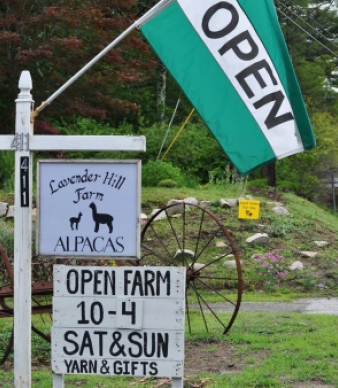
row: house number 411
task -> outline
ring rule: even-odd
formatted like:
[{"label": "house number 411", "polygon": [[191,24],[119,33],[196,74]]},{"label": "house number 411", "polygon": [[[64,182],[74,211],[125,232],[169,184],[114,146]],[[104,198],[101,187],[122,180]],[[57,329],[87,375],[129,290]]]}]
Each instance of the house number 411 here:
[{"label": "house number 411", "polygon": [[21,207],[29,207],[29,158],[25,156],[20,158],[20,190],[21,196],[20,194],[21,200]]}]

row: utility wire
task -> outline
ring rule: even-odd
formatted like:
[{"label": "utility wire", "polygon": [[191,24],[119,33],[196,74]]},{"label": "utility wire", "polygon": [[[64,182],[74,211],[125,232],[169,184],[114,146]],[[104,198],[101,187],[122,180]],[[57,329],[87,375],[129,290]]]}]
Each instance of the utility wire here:
[{"label": "utility wire", "polygon": [[305,33],[312,39],[315,41],[324,48],[337,58],[338,58],[338,54],[337,54],[330,49],[321,42],[310,33],[297,23],[290,17],[287,15],[277,7],[276,8],[279,13],[280,13],[289,20],[300,29]]},{"label": "utility wire", "polygon": [[[309,14],[307,14],[307,18],[308,17],[316,24],[320,27],[321,27],[323,31],[326,31],[327,29],[328,28],[324,26],[318,22]],[[291,2],[295,7],[295,8],[303,10],[304,9],[306,8],[301,7],[296,4],[295,3],[293,0],[289,0],[289,2]],[[327,9],[329,9],[332,5],[332,1],[331,4]],[[285,4],[284,7],[286,7]],[[308,9],[307,7],[306,9]],[[316,9],[317,11],[317,8]]]},{"label": "utility wire", "polygon": [[[279,0],[276,0],[277,2],[287,9],[298,18],[303,21],[306,25],[313,29],[318,34],[326,40],[331,44],[337,48],[338,48],[338,45],[337,45],[334,43],[321,32],[316,29],[316,27],[315,27],[310,24],[295,12],[291,9],[289,8]],[[322,29],[326,29],[324,27],[315,21],[318,25],[322,27]],[[308,16],[311,18],[309,14]],[[294,2],[293,4],[295,4]]]}]

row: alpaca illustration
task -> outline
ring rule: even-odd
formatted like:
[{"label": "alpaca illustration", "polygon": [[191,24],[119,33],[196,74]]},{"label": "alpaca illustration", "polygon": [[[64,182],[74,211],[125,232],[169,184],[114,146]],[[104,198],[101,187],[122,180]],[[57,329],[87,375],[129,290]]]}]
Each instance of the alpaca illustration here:
[{"label": "alpaca illustration", "polygon": [[107,224],[107,225],[109,229],[109,233],[112,233],[113,231],[113,216],[109,215],[110,214],[97,213],[97,211],[95,203],[91,203],[89,206],[92,210],[92,216],[95,223],[95,227],[94,231],[96,234],[99,230],[100,223],[101,224]]},{"label": "alpaca illustration", "polygon": [[71,229],[74,230],[74,224],[77,231],[78,229],[78,225],[80,222],[82,215],[81,211],[78,215],[78,217],[72,217],[69,219],[70,223]]}]

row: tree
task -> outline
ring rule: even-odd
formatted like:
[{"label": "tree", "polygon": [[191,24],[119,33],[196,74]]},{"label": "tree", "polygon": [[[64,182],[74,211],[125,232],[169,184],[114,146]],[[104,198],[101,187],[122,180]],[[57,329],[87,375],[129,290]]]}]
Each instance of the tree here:
[{"label": "tree", "polygon": [[[321,111],[328,111],[334,114],[338,112],[337,93],[333,88],[335,84],[337,57],[333,51],[336,46],[338,16],[333,6],[336,1],[332,0],[274,0],[283,31],[306,104],[311,116]],[[312,152],[309,159],[314,163],[309,163],[308,154],[293,157],[288,160],[280,162],[279,174],[279,178],[285,180],[288,174],[293,176],[290,180],[305,177],[309,180],[310,170],[314,174],[322,174],[323,164],[333,161],[322,154],[318,156],[317,151]],[[262,168],[262,176],[267,178],[269,186],[277,186],[276,164],[274,163]],[[294,160],[297,160],[296,166],[303,165],[299,170],[294,165]],[[303,192],[306,192],[305,185],[301,184]]]},{"label": "tree", "polygon": [[[33,96],[38,105],[45,100],[132,23],[135,18],[135,13],[139,8],[135,0],[69,0],[65,2],[61,0],[3,0],[0,4],[0,113],[2,119],[1,132],[6,133],[14,132],[14,101],[18,93],[17,83],[22,70],[30,70],[33,81]],[[103,58],[43,111],[43,119],[48,121],[77,116],[89,117],[116,124],[128,117],[132,120],[137,116],[138,108],[135,89],[153,78],[154,67],[151,63],[158,63],[151,51],[136,30],[125,38],[122,43]]]},{"label": "tree", "polygon": [[338,86],[336,72],[338,61],[338,17],[337,10],[333,7],[338,3],[334,0],[275,0],[276,7],[280,21],[293,63],[305,101],[310,112],[316,112],[322,109],[328,110],[332,113],[336,113],[338,108],[337,99],[337,95],[333,87]]}]

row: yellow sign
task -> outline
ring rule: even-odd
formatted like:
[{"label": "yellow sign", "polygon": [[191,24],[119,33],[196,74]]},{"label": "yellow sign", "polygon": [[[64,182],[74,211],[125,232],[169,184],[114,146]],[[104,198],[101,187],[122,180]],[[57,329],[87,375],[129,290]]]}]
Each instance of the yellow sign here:
[{"label": "yellow sign", "polygon": [[251,219],[257,219],[259,218],[260,208],[260,201],[256,200],[240,200],[239,203],[239,213],[238,218]]}]

